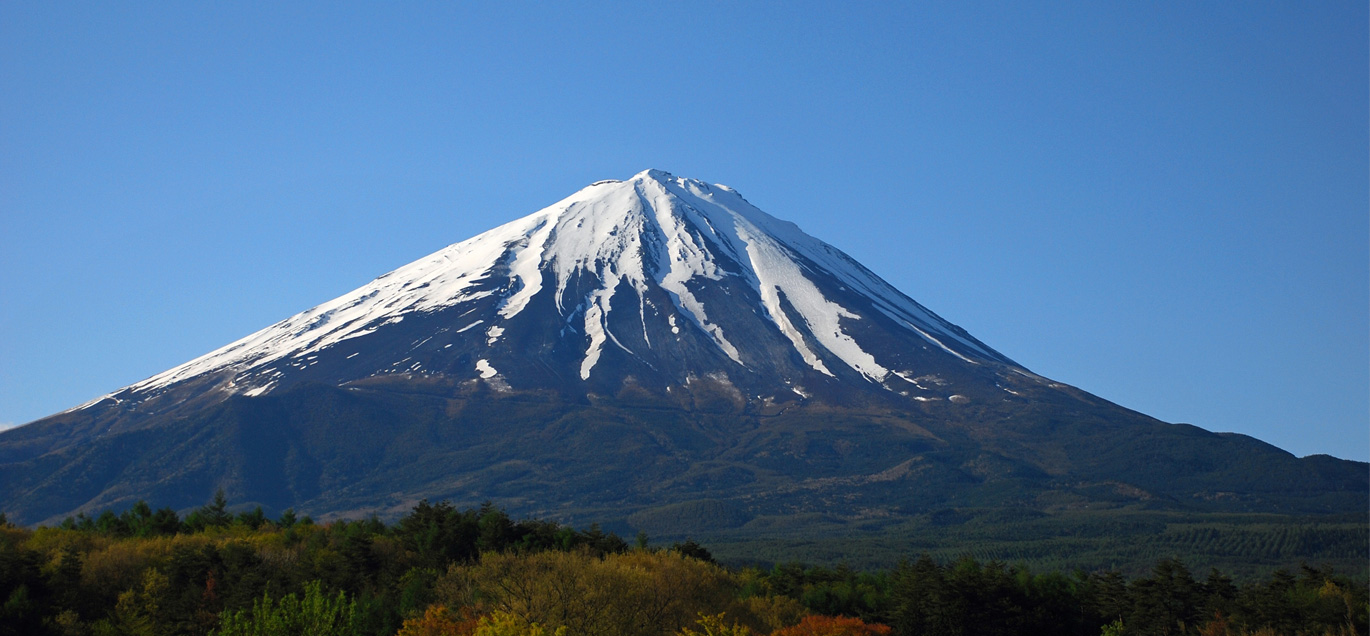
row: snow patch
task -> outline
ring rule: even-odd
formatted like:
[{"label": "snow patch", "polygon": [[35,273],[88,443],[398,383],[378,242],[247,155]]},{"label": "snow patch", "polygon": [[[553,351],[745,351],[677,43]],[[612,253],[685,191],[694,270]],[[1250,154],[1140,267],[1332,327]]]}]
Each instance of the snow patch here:
[{"label": "snow patch", "polygon": [[489,364],[488,360],[484,359],[479,359],[476,364],[475,367],[482,379],[488,379],[494,377],[498,373],[496,369]]},{"label": "snow patch", "polygon": [[498,312],[503,319],[509,319],[521,312],[542,287],[542,276],[541,271],[543,247],[554,226],[545,219],[540,219],[539,225],[520,243],[511,244],[515,257],[510,267],[511,283],[517,283],[518,290],[502,302]]},{"label": "snow patch", "polygon": [[916,332],[925,339],[940,347],[940,348],[964,361],[976,365],[975,361],[950,348],[941,341],[906,320],[905,324]]}]

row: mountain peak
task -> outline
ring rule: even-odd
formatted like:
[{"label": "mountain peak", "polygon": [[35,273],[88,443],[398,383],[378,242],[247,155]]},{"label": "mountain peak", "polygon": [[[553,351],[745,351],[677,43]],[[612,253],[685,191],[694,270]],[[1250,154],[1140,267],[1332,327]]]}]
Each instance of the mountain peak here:
[{"label": "mountain peak", "polygon": [[634,175],[630,180],[637,180],[650,179],[661,182],[676,178],[671,173],[663,170],[651,168],[640,172]]},{"label": "mountain peak", "polygon": [[983,365],[1019,369],[1013,362],[913,301],[839,250],[756,208],[731,189],[649,168],[625,181],[601,180],[544,209],[448,247],[384,275],[354,291],[289,318],[227,346],[110,395],[137,403],[192,384],[224,394],[260,395],[303,380],[341,384],[397,374],[438,376],[511,388],[554,388],[580,394],[635,383],[666,393],[704,376],[725,378],[757,399],[778,394],[808,396],[805,387],[828,386],[903,395],[929,390],[918,378],[930,371]]}]

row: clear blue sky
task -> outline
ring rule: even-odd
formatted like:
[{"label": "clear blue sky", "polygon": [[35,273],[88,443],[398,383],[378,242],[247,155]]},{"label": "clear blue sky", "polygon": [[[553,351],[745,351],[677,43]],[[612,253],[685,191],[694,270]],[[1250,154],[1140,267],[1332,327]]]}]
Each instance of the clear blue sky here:
[{"label": "clear blue sky", "polygon": [[989,3],[629,3],[550,8],[539,3],[367,4],[14,2],[0,3],[0,422],[25,423],[152,375],[337,295],[422,255],[542,207],[599,178],[623,178],[649,167],[736,187],[754,204],[845,250],[914,298],[1035,371],[1164,420],[1253,435],[1293,452],[1370,460],[1370,96],[1366,2]]}]

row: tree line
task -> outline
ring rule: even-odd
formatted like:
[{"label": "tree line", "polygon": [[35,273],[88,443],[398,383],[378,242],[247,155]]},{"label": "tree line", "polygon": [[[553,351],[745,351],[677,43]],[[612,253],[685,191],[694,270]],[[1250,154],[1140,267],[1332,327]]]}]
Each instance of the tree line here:
[{"label": "tree line", "polygon": [[289,510],[272,520],[260,508],[233,514],[221,492],[211,502],[185,516],[141,502],[122,512],[70,518],[54,527],[19,528],[0,520],[0,634],[84,636],[261,635],[435,636],[562,635],[800,636],[889,635],[927,636],[1066,635],[1365,635],[1370,607],[1363,572],[1354,577],[1307,565],[1239,585],[1216,569],[1196,578],[1179,560],[1161,559],[1148,575],[1128,580],[1117,572],[1034,572],[1023,566],[965,558],[942,564],[924,555],[874,573],[785,563],[768,568],[727,569],[715,563],[707,548],[690,541],[652,548],[642,533],[631,543],[599,528],[575,529],[549,520],[515,520],[493,504],[467,509],[424,501],[391,525],[373,518],[320,523]]}]

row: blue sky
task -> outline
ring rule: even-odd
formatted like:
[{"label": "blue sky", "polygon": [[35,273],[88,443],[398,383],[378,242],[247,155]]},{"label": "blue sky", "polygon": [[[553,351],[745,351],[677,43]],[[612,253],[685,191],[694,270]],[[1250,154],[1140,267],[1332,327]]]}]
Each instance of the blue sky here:
[{"label": "blue sky", "polygon": [[543,207],[597,179],[624,178],[649,166],[738,188],[754,204],[839,247],[919,301],[1034,371],[1167,421],[1253,435],[1295,453],[1370,459],[1370,68],[1366,3],[726,3],[524,4],[66,3],[0,2],[0,425],[28,422],[160,372],[337,295],[427,253]]}]

